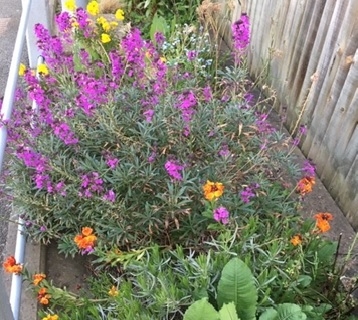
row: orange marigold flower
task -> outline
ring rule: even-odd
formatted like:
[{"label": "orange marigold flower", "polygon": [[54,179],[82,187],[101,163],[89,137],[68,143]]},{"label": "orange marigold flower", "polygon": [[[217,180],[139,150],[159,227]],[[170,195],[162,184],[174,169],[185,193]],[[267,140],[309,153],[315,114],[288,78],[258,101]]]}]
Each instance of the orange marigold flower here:
[{"label": "orange marigold flower", "polygon": [[33,277],[33,284],[36,286],[44,279],[46,278],[46,275],[42,273],[38,274],[34,274]]},{"label": "orange marigold flower", "polygon": [[222,183],[218,182],[212,182],[208,180],[207,180],[206,184],[203,187],[204,195],[205,199],[209,200],[209,201],[218,199],[223,193],[224,191],[224,186]]},{"label": "orange marigold flower", "polygon": [[49,300],[51,297],[51,295],[47,293],[47,288],[43,287],[38,291],[38,295],[37,298],[40,303],[45,305],[49,304]]},{"label": "orange marigold flower", "polygon": [[290,243],[294,246],[300,245],[301,244],[303,239],[301,235],[300,234],[296,234],[298,235],[293,236],[290,241]]},{"label": "orange marigold flower", "polygon": [[315,184],[315,177],[311,176],[307,176],[303,178],[297,183],[296,191],[302,195],[303,196],[307,194],[308,193],[312,192],[313,185]]},{"label": "orange marigold flower", "polygon": [[87,236],[91,235],[93,233],[93,229],[89,227],[83,227],[82,230],[82,235]]},{"label": "orange marigold flower", "polygon": [[333,215],[329,213],[318,213],[314,216],[316,220],[316,227],[318,230],[318,231],[323,233],[329,231],[331,227],[330,226],[329,221],[333,220]]},{"label": "orange marigold flower", "polygon": [[9,256],[5,261],[3,264],[3,269],[4,267],[5,272],[11,273],[18,274],[22,272],[23,268],[21,264],[17,264],[15,259],[14,256]]},{"label": "orange marigold flower", "polygon": [[97,239],[97,238],[93,233],[93,229],[89,227],[86,227],[82,228],[81,234],[77,234],[74,238],[74,241],[79,249],[86,250],[93,248]]},{"label": "orange marigold flower", "polygon": [[116,287],[117,286],[112,286],[110,290],[108,291],[108,295],[112,297],[118,296],[119,293]]}]

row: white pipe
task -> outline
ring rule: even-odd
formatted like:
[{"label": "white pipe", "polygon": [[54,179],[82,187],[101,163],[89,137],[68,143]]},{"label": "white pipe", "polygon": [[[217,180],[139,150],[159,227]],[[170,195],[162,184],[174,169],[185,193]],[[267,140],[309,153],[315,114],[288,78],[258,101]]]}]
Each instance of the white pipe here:
[{"label": "white pipe", "polygon": [[[24,5],[22,12],[16,39],[10,67],[8,79],[5,91],[1,112],[4,121],[10,119],[13,106],[15,91],[17,83],[19,66],[25,38],[25,34],[28,22],[30,8],[32,0],[28,0]],[[19,318],[21,298],[22,282],[22,275],[13,274],[10,295],[10,303],[14,319],[14,320],[18,320]],[[20,217],[19,220],[16,242],[15,257],[17,263],[24,263],[25,241],[25,236],[23,232],[23,222]],[[5,148],[6,147],[7,131],[6,126],[1,126],[0,131],[0,171],[1,171],[4,158]]]}]

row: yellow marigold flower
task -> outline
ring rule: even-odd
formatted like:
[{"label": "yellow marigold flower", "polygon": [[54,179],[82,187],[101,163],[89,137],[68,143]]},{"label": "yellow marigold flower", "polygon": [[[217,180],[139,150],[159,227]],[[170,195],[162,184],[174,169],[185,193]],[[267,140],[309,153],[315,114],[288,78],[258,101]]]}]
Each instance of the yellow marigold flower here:
[{"label": "yellow marigold flower", "polygon": [[115,13],[115,17],[117,20],[122,21],[124,20],[124,11],[122,9],[118,9]]},{"label": "yellow marigold flower", "polygon": [[316,227],[319,232],[323,233],[329,231],[331,227],[330,226],[329,221],[333,220],[333,215],[329,213],[319,213],[314,216],[316,220]]},{"label": "yellow marigold flower", "polygon": [[205,199],[209,200],[209,201],[218,199],[223,193],[224,189],[224,185],[222,183],[218,182],[212,182],[208,180],[207,180],[206,184],[203,187],[204,195]]},{"label": "yellow marigold flower", "polygon": [[112,286],[110,290],[108,291],[108,295],[112,297],[114,297],[118,296],[119,293],[116,287],[117,286]]},{"label": "yellow marigold flower", "polygon": [[111,37],[107,34],[106,33],[102,33],[101,36],[101,42],[104,43],[109,43],[111,41]]},{"label": "yellow marigold flower", "polygon": [[115,21],[111,21],[110,24],[110,26],[114,28],[118,26],[118,23]]},{"label": "yellow marigold flower", "polygon": [[298,234],[298,235],[293,236],[290,241],[293,246],[296,246],[301,244],[303,239],[302,240],[302,236]]},{"label": "yellow marigold flower", "polygon": [[299,181],[295,190],[303,196],[307,194],[308,193],[312,192],[313,185],[315,184],[315,177],[311,177],[307,176],[299,180]]},{"label": "yellow marigold flower", "polygon": [[19,70],[18,72],[19,76],[23,76],[27,69],[25,65],[21,63],[19,66]]},{"label": "yellow marigold flower", "polygon": [[43,75],[48,75],[49,73],[48,67],[45,64],[41,63],[43,64],[39,64],[37,67],[37,72]]},{"label": "yellow marigold flower", "polygon": [[86,9],[88,13],[94,16],[95,16],[99,14],[99,5],[97,1],[92,1],[88,3]]},{"label": "yellow marigold flower", "polygon": [[65,9],[66,9],[73,12],[76,8],[76,5],[75,0],[68,0],[64,2]]},{"label": "yellow marigold flower", "polygon": [[33,277],[33,284],[36,286],[44,279],[46,278],[46,275],[42,273],[38,274],[34,274]]},{"label": "yellow marigold flower", "polygon": [[59,316],[55,314],[54,315],[50,315],[51,314],[47,315],[48,316],[42,318],[42,320],[58,320],[59,318]]}]

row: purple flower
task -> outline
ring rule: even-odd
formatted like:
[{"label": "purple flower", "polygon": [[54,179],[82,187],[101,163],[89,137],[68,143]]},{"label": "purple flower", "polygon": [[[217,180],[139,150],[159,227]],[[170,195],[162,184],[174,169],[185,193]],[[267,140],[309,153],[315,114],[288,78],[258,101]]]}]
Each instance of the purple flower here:
[{"label": "purple flower", "polygon": [[316,166],[309,160],[305,160],[303,164],[302,171],[303,175],[306,176],[313,177],[315,176]]},{"label": "purple flower", "polygon": [[41,226],[40,229],[41,232],[45,232],[47,230],[46,226]]},{"label": "purple flower", "polygon": [[225,207],[221,206],[214,210],[213,217],[217,222],[221,222],[223,224],[227,224],[229,221],[229,213],[227,209]]},{"label": "purple flower", "polygon": [[165,164],[165,168],[169,176],[174,180],[180,181],[183,179],[181,173],[181,172],[184,168],[183,166],[178,164],[176,161],[168,160]]},{"label": "purple flower", "polygon": [[115,195],[115,193],[112,189],[108,191],[103,197],[104,200],[111,202],[115,202],[116,193]]},{"label": "purple flower", "polygon": [[218,153],[219,155],[223,157],[227,157],[230,156],[231,153],[229,149],[227,144],[223,144],[221,148]]},{"label": "purple flower", "polygon": [[208,102],[212,100],[213,94],[212,96],[212,91],[210,85],[207,85],[207,86],[203,88],[203,96],[205,101]]},{"label": "purple flower", "polygon": [[148,161],[149,163],[153,163],[155,161],[156,157],[156,155],[157,155],[155,151],[153,151],[148,158]]},{"label": "purple flower", "polygon": [[115,169],[115,168],[118,164],[119,163],[119,159],[112,157],[108,157],[106,160],[106,162],[107,166],[111,169]]},{"label": "purple flower", "polygon": [[266,134],[271,133],[275,130],[272,126],[272,125],[267,122],[267,120],[268,114],[264,113],[261,113],[257,112],[256,115],[257,118],[255,122],[257,129],[259,133],[264,133]]},{"label": "purple flower", "polygon": [[256,195],[254,191],[260,187],[260,185],[256,183],[252,183],[251,185],[244,188],[240,193],[241,201],[242,199],[243,203],[248,203],[252,200],[250,199],[256,196]]},{"label": "purple flower", "polygon": [[155,32],[154,36],[155,42],[158,47],[161,47],[165,41],[165,35],[164,37],[163,33],[159,32]]},{"label": "purple flower", "polygon": [[300,125],[299,129],[299,133],[302,135],[305,135],[307,132],[307,126],[303,125]]},{"label": "purple flower", "polygon": [[234,22],[232,26],[232,33],[234,49],[238,51],[242,51],[243,50],[248,46],[250,39],[250,25],[248,16],[244,13],[243,13],[238,21]]},{"label": "purple flower", "polygon": [[151,122],[155,112],[153,109],[150,109],[146,110],[143,114],[146,118],[146,120],[147,122]]},{"label": "purple flower", "polygon": [[187,57],[189,61],[193,61],[197,56],[197,52],[194,50],[189,50],[186,55],[187,55]]}]

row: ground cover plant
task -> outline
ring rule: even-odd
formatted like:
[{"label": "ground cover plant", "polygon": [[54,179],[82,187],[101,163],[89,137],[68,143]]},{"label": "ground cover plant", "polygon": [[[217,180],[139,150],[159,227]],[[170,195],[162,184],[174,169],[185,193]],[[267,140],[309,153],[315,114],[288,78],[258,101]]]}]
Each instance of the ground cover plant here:
[{"label": "ground cover plant", "polygon": [[[244,14],[232,26],[233,42],[232,65],[222,68],[212,80],[212,66],[220,66],[217,55],[208,50],[207,31],[188,26],[179,27],[172,41],[159,32],[153,32],[153,41],[145,39],[138,28],[128,26],[123,9],[118,9],[113,20],[100,16],[98,3],[92,0],[86,8],[74,8],[57,16],[58,36],[52,36],[41,24],[34,27],[45,62],[34,71],[21,66],[22,85],[17,92],[16,107],[11,121],[2,124],[8,127],[10,161],[4,180],[14,203],[21,210],[27,233],[33,240],[44,243],[57,242],[59,252],[73,256],[81,254],[91,256],[92,274],[88,281],[88,288],[77,294],[55,286],[40,270],[29,270],[10,256],[3,264],[5,271],[24,274],[39,303],[45,307],[39,312],[42,319],[327,319],[348,319],[352,301],[339,282],[340,270],[334,261],[338,244],[321,237],[329,228],[333,217],[329,212],[318,212],[309,220],[303,221],[300,215],[301,202],[315,185],[315,165],[308,161],[300,168],[292,162],[291,148],[298,142],[288,140],[267,121],[269,111],[257,105],[248,87],[245,56],[250,37],[250,18]],[[300,135],[305,133],[305,127],[301,126]]]}]

